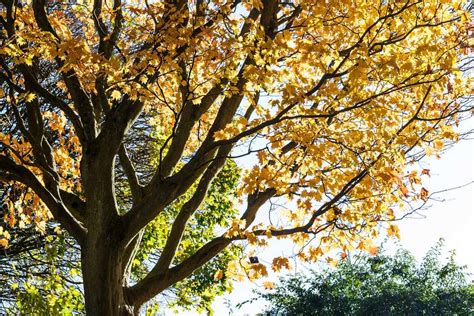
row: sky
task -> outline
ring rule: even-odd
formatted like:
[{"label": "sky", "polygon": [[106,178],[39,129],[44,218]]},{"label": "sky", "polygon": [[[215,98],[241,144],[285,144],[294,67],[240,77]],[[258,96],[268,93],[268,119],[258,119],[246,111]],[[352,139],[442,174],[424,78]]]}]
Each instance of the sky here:
[{"label": "sky", "polygon": [[[436,195],[437,200],[429,203],[430,207],[419,214],[403,220],[398,223],[401,233],[400,245],[409,250],[419,261],[441,237],[445,239],[445,250],[456,250],[456,263],[467,266],[467,271],[473,274],[472,276],[474,280],[474,183],[474,141],[468,140],[463,140],[443,154],[441,159],[430,157],[424,160],[421,165],[423,168],[430,169],[430,177],[424,180],[423,185],[431,192],[447,190]],[[265,301],[256,301],[243,305],[239,310],[236,305],[252,298],[252,290],[262,290],[260,285],[246,281],[234,284],[234,291],[217,299],[213,305],[216,315],[220,316],[227,315],[254,315],[262,311],[265,307]],[[291,245],[279,242],[281,243],[272,245],[262,257],[272,257]],[[309,268],[318,268],[322,263],[311,266],[300,265],[290,273],[305,271]],[[468,122],[464,122],[463,130],[474,129],[474,119],[470,119]],[[192,312],[180,312],[179,316],[198,315]],[[165,311],[165,315],[176,315],[170,311]]]},{"label": "sky", "polygon": [[[474,139],[461,141],[445,152],[440,159],[433,157],[428,157],[421,162],[421,167],[430,170],[430,178],[423,178],[423,186],[431,192],[441,192],[434,196],[437,201],[430,201],[427,208],[412,216],[397,223],[400,229],[401,238],[399,244],[410,252],[420,261],[428,250],[436,244],[440,238],[444,239],[445,250],[455,250],[457,264],[466,266],[467,271],[472,274],[470,279],[474,280]],[[263,311],[266,303],[260,300],[253,301],[237,309],[236,305],[254,298],[252,290],[263,290],[262,286],[258,283],[246,282],[234,283],[234,291],[219,298],[212,304],[216,316],[234,315],[239,316],[254,315]],[[259,258],[272,258],[281,254],[291,246],[287,241],[277,241],[280,243],[273,243],[263,254],[259,254]],[[306,264],[298,266],[289,273],[302,272],[311,268],[317,269],[325,265],[322,263],[317,263],[312,266]],[[474,118],[462,123],[460,130],[466,131],[474,129]],[[179,316],[189,316],[200,315],[194,312],[184,312],[180,311]],[[269,270],[270,274],[275,281],[278,277]],[[170,311],[165,311],[165,315],[177,315]]]},{"label": "sky", "polygon": [[[422,256],[441,236],[445,239],[446,249],[456,249],[458,263],[467,265],[470,273],[474,273],[474,184],[461,188],[442,193],[438,195],[444,201],[438,202],[433,202],[431,207],[422,213],[426,218],[408,220],[400,222],[402,245],[418,257]],[[436,191],[454,187],[469,183],[474,180],[474,141],[465,141],[457,144],[440,159],[431,159],[427,163],[431,171],[431,178],[426,187],[431,191]],[[473,127],[473,119],[470,126]]]},{"label": "sky", "polygon": [[[423,168],[430,169],[430,177],[424,181],[423,185],[431,192],[449,190],[436,195],[436,201],[429,202],[429,208],[410,218],[406,218],[398,223],[400,230],[401,238],[400,242],[401,246],[408,250],[419,260],[423,257],[430,248],[442,237],[445,241],[445,250],[456,250],[456,262],[461,265],[466,265],[468,272],[473,274],[471,277],[474,278],[474,184],[474,140],[464,140],[456,144],[438,159],[434,157],[426,159],[422,164]],[[255,301],[238,309],[234,306],[233,310],[228,308],[229,304],[234,305],[252,298],[252,289],[262,290],[259,286],[250,282],[236,283],[233,293],[225,295],[217,300],[214,305],[216,315],[254,315],[262,311],[265,306],[265,302]],[[474,118],[465,123],[466,130],[474,128]],[[299,271],[303,271],[308,267],[300,267]],[[188,315],[197,315],[190,312]]]}]

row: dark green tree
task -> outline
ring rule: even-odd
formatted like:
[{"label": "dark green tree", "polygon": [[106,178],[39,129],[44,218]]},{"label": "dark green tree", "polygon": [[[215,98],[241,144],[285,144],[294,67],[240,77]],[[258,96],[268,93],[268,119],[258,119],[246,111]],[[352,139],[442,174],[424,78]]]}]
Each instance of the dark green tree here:
[{"label": "dark green tree", "polygon": [[474,285],[470,284],[464,267],[455,263],[453,251],[446,260],[442,260],[443,240],[431,248],[420,263],[406,250],[400,248],[392,257],[381,251],[376,257],[365,254],[349,256],[338,265],[336,269],[317,271],[312,271],[311,276],[295,275],[281,279],[278,285],[270,292],[259,293],[259,295],[270,302],[270,306],[266,313],[268,315],[456,315],[474,315]]}]

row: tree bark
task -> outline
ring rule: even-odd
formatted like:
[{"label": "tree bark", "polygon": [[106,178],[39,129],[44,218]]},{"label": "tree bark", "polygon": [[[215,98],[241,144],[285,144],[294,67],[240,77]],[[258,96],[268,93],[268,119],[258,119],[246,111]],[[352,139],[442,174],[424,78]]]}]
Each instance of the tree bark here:
[{"label": "tree bark", "polygon": [[133,305],[126,301],[124,294],[123,287],[125,283],[120,253],[122,253],[112,238],[104,236],[102,242],[88,242],[82,254],[82,263],[85,298],[86,314],[89,316],[116,316],[135,315]]},{"label": "tree bark", "polygon": [[87,200],[87,224],[88,230],[85,243],[81,248],[81,256],[85,298],[86,314],[90,316],[117,316],[134,315],[133,305],[126,301],[123,288],[126,282],[123,269],[123,256],[124,252],[122,228],[120,223],[114,191],[114,158],[109,160],[102,157],[103,152],[97,145],[89,147],[89,152],[83,158],[81,164],[85,195]]}]

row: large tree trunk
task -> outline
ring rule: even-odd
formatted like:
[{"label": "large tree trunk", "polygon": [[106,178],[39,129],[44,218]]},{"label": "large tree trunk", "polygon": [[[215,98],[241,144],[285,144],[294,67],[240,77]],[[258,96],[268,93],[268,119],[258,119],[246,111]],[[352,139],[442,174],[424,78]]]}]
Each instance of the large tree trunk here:
[{"label": "large tree trunk", "polygon": [[123,289],[124,281],[123,271],[120,256],[121,251],[117,248],[117,244],[110,238],[104,236],[104,240],[95,243],[93,242],[85,246],[82,254],[83,276],[85,296],[86,312],[88,316],[111,316],[134,315],[134,309],[129,302],[126,302]]},{"label": "large tree trunk", "polygon": [[133,315],[133,306],[126,301],[123,289],[125,282],[122,261],[123,249],[122,230],[118,214],[114,191],[114,159],[110,160],[103,159],[97,155],[98,148],[91,147],[89,153],[83,159],[81,165],[84,182],[85,194],[87,198],[87,214],[88,230],[85,242],[81,247],[82,267],[85,297],[85,307],[87,316],[112,316]]}]

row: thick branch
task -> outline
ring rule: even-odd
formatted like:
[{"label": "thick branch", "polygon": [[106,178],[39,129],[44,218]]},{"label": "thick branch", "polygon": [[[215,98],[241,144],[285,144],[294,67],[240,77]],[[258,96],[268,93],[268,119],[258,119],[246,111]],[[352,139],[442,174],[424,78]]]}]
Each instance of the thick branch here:
[{"label": "thick branch", "polygon": [[[63,79],[74,102],[74,104],[79,114],[83,124],[84,130],[84,136],[86,140],[91,140],[95,138],[96,134],[96,119],[94,115],[93,107],[86,92],[82,89],[80,81],[74,70],[70,70],[63,74]],[[48,19],[45,7],[46,5],[45,0],[33,0],[33,7],[36,23],[41,30],[52,34],[60,42],[60,38],[51,25]],[[59,67],[63,67],[63,60],[56,58]]]},{"label": "thick branch", "polygon": [[[139,306],[151,298],[155,296],[173,284],[182,280],[191,275],[194,271],[213,258],[231,243],[232,239],[221,236],[210,241],[185,260],[171,269],[162,271],[156,271],[158,274],[151,274],[133,286],[125,289],[129,301]],[[246,227],[250,226],[254,217],[260,207],[274,194],[274,190],[268,190],[262,193],[257,193],[249,197],[247,207],[245,213],[245,218],[249,220],[246,223]]]},{"label": "thick branch", "polygon": [[159,259],[157,263],[150,273],[151,274],[155,274],[159,273],[165,269],[168,269],[170,264],[171,264],[184,232],[187,222],[201,204],[205,198],[209,187],[214,178],[225,163],[226,157],[230,150],[230,145],[226,148],[222,148],[217,157],[207,169],[201,178],[193,195],[182,207],[172,226],[171,230]]},{"label": "thick branch", "polygon": [[[149,197],[147,204],[135,207],[128,213],[124,217],[124,222],[127,227],[126,239],[132,238],[139,231],[162,210],[164,206],[185,192],[205,171],[210,162],[215,158],[218,148],[216,147],[212,150],[207,150],[212,141],[214,132],[224,128],[226,124],[231,122],[243,99],[243,94],[237,94],[225,98],[221,105],[214,121],[206,138],[191,161],[184,166],[176,175],[166,179],[161,178],[158,170],[155,174],[152,180],[146,189]],[[175,150],[169,150],[169,157],[165,158],[165,166],[167,171],[181,158],[181,154],[194,122],[183,120],[183,124],[188,128],[179,133],[181,136],[175,140],[177,144]],[[197,113],[189,109],[191,117],[195,120],[205,111],[207,107],[211,106],[217,96],[217,93],[222,92],[221,88],[216,85],[206,96],[202,102],[207,102],[198,110],[202,113]],[[266,10],[261,22],[266,29],[271,25],[276,17],[274,11],[278,9],[274,1],[268,1],[270,12]],[[236,87],[241,92],[247,81],[243,76],[245,66],[254,62],[249,55],[244,62],[239,72]],[[258,16],[258,12],[251,10],[250,17],[255,18]],[[248,24],[244,24],[243,29],[248,28]],[[273,33],[268,30],[268,34]]]},{"label": "thick branch", "polygon": [[60,197],[55,197],[53,193],[46,189],[32,172],[26,168],[17,164],[12,160],[0,154],[0,179],[4,181],[14,181],[22,183],[33,190],[45,204],[51,212],[55,218],[71,235],[75,237],[79,244],[83,243],[85,237],[86,231],[81,222],[68,211],[64,205]]}]

